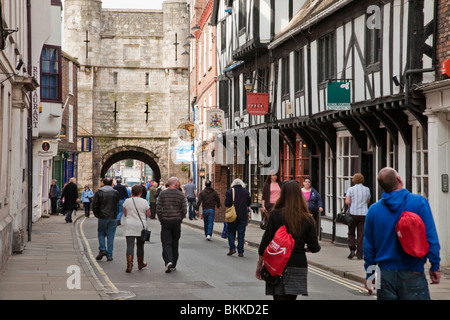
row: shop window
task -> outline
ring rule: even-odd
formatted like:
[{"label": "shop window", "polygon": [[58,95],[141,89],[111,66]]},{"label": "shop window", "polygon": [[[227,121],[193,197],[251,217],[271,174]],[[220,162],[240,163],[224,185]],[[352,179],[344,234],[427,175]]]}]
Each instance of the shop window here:
[{"label": "shop window", "polygon": [[61,62],[60,55],[61,55],[59,47],[55,47],[45,46],[42,51],[41,56],[41,82],[40,86],[41,90],[41,100],[54,100],[58,101],[61,100],[60,79]]},{"label": "shop window", "polygon": [[295,160],[287,143],[283,142],[282,161],[282,181],[285,181],[290,180],[294,178],[295,170]]},{"label": "shop window", "polygon": [[428,199],[428,146],[427,137],[420,125],[413,126],[413,163],[412,167],[413,175],[413,193],[421,194]]},{"label": "shop window", "polygon": [[303,140],[299,140],[295,143],[297,144],[296,151],[296,180],[300,182],[301,185],[303,183],[303,179],[307,177],[310,178],[310,154],[309,150]]},{"label": "shop window", "polygon": [[344,206],[345,194],[349,187],[351,187],[351,181],[354,174],[357,173],[360,167],[359,148],[355,140],[352,136],[342,136],[337,138],[337,165],[336,179],[338,206],[338,208],[342,208]]}]

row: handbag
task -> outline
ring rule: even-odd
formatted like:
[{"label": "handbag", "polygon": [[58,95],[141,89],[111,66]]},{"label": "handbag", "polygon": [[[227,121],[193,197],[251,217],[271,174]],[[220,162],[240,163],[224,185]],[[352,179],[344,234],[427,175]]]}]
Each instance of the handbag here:
[{"label": "handbag", "polygon": [[349,226],[353,223],[353,219],[349,212],[343,208],[342,210],[343,212],[337,214],[336,221],[344,224],[348,226]]},{"label": "handbag", "polygon": [[135,203],[133,197],[132,199],[133,203],[135,207],[137,214],[142,224],[143,228],[141,231],[140,240],[143,242],[148,242],[150,241],[151,231],[146,228],[145,227],[143,223],[142,218],[141,218],[138,210]]},{"label": "handbag", "polygon": [[226,209],[225,216],[225,220],[227,223],[231,223],[235,221],[237,217],[237,216],[234,204],[235,196],[235,191],[232,187],[233,201],[233,203],[231,207]]}]

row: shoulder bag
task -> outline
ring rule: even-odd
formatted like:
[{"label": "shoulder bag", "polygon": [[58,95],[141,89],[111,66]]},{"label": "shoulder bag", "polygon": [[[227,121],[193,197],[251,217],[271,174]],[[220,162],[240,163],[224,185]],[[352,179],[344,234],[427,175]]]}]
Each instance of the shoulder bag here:
[{"label": "shoulder bag", "polygon": [[147,241],[148,242],[150,241],[151,231],[146,228],[145,227],[143,223],[142,218],[141,218],[138,210],[135,203],[134,199],[132,198],[133,203],[135,207],[137,214],[142,224],[143,228],[141,232],[140,239],[143,242]]},{"label": "shoulder bag", "polygon": [[261,271],[261,278],[267,283],[271,285],[276,285],[281,283],[283,277],[287,266],[299,241],[300,236],[300,232],[296,240],[288,233],[285,225],[284,225],[278,229],[269,245],[266,248],[264,252],[264,262]]},{"label": "shoulder bag", "polygon": [[237,216],[234,203],[235,197],[235,191],[232,187],[233,203],[231,207],[226,209],[225,216],[225,220],[227,223],[231,223],[235,221],[237,217]]},{"label": "shoulder bag", "polygon": [[403,208],[402,213],[397,223],[395,228],[397,236],[402,247],[405,252],[413,257],[422,259],[428,254],[429,250],[429,245],[426,234],[426,228],[424,223],[420,216],[416,213],[405,210],[407,200],[405,198],[405,203],[403,204]]}]

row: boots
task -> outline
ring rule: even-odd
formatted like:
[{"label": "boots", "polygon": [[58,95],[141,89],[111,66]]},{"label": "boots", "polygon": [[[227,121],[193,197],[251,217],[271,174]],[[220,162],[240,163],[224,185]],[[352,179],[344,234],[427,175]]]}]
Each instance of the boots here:
[{"label": "boots", "polygon": [[126,255],[127,265],[126,273],[127,271],[127,273],[131,273],[133,267],[133,263],[134,255]]},{"label": "boots", "polygon": [[148,264],[144,262],[144,257],[142,256],[137,256],[138,265],[138,269],[141,270],[141,269],[146,267],[147,265]]}]

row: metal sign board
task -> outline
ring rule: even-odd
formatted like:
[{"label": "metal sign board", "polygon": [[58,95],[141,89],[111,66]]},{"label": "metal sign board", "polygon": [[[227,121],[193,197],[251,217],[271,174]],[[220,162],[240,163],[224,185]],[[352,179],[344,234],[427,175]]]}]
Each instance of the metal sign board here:
[{"label": "metal sign board", "polygon": [[327,110],[349,110],[351,106],[351,85],[349,81],[338,81],[340,82],[329,81],[327,84]]}]

